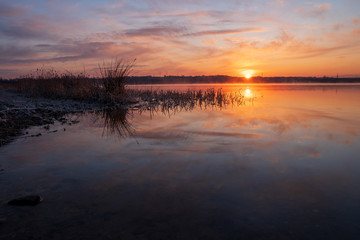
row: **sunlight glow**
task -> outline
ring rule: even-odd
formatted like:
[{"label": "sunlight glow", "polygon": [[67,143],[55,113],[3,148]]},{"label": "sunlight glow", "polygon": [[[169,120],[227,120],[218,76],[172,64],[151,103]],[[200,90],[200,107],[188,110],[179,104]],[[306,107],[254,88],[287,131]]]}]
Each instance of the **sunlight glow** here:
[{"label": "sunlight glow", "polygon": [[253,70],[244,70],[246,71],[242,71],[243,76],[247,79],[250,79],[255,73],[255,71]]},{"label": "sunlight glow", "polygon": [[244,97],[248,98],[252,98],[253,96],[252,91],[248,88],[245,90]]}]

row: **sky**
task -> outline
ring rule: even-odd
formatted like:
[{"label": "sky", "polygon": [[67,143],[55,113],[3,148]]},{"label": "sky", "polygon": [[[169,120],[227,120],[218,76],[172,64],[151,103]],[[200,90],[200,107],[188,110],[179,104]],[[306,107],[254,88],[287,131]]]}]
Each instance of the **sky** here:
[{"label": "sky", "polygon": [[18,0],[14,1],[0,0],[0,77],[11,78],[26,74],[37,68],[54,68],[61,72],[69,71],[74,73],[84,71],[95,76],[98,72],[98,65],[119,59],[129,62],[136,59],[132,74],[137,76],[146,75],[160,76],[167,75],[186,75],[275,76],[341,76],[345,77],[360,76],[360,0],[352,0],[303,1],[297,0],[181,0],[134,0],[122,1],[108,0],[96,1],[56,0],[38,1]]}]

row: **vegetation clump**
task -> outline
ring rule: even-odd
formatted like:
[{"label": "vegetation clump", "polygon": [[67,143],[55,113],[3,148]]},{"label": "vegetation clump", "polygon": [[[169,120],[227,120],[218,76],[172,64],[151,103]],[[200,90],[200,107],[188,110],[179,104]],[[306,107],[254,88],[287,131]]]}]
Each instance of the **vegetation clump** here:
[{"label": "vegetation clump", "polygon": [[101,78],[101,86],[98,90],[103,93],[102,97],[106,102],[115,103],[124,101],[126,98],[126,91],[125,87],[127,78],[131,72],[135,62],[135,59],[131,64],[126,63],[121,60],[116,60],[108,65],[103,62],[103,66],[99,65],[99,67]]},{"label": "vegetation clump", "polygon": [[48,98],[69,99],[76,100],[93,101],[99,97],[98,88],[96,82],[88,78],[85,73],[82,73],[75,75],[69,72],[59,74],[55,69],[51,69],[39,68],[34,73],[20,77],[14,84],[14,87],[16,91],[30,97],[43,97]]},{"label": "vegetation clump", "polygon": [[115,59],[116,60],[106,64],[99,65],[100,79],[91,78],[85,73],[81,73],[76,75],[69,72],[63,73],[59,73],[52,68],[48,69],[44,68],[37,69],[34,73],[23,76],[13,82],[12,87],[18,92],[30,97],[40,97],[60,99],[66,99],[104,104],[107,106],[123,107],[132,103],[137,103],[142,102],[146,108],[154,108],[154,106],[160,105],[164,108],[175,109],[182,109],[186,110],[194,108],[196,106],[204,107],[213,106],[222,107],[229,104],[243,104],[245,99],[241,92],[235,93],[224,93],[222,89],[192,90],[183,91],[173,90],[150,90],[127,88],[127,79],[131,72],[134,66],[135,60],[130,63]]},{"label": "vegetation clump", "polygon": [[116,104],[123,103],[127,99],[125,87],[126,85],[126,79],[129,75],[134,65],[134,60],[131,64],[126,63],[121,60],[116,60],[109,64],[103,63],[102,67],[99,64],[100,77],[99,79],[91,78],[85,73],[73,74],[69,72],[60,73],[51,68],[39,68],[33,73],[21,77],[14,82],[12,86],[16,91],[30,97],[40,97],[62,99],[68,99],[92,102],[100,102],[108,104]]}]

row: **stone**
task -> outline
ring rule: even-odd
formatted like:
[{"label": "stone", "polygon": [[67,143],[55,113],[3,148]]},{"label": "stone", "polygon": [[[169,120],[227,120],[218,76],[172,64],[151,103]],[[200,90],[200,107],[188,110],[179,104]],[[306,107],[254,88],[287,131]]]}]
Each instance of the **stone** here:
[{"label": "stone", "polygon": [[43,198],[41,196],[37,195],[28,195],[30,196],[26,196],[19,198],[14,199],[8,202],[9,205],[20,206],[34,206],[42,202],[43,200]]}]

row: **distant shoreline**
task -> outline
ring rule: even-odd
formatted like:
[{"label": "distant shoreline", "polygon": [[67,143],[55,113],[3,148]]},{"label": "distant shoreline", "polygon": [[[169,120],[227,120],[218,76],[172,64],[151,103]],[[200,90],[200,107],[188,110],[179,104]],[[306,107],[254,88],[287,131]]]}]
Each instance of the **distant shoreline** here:
[{"label": "distant shoreline", "polygon": [[324,77],[320,78],[314,77],[260,77],[258,76],[249,78],[249,79],[242,77],[233,77],[221,75],[214,76],[165,76],[161,77],[147,76],[129,76],[127,80],[127,85],[150,84],[247,84],[251,83],[268,84],[284,84],[297,83],[310,84],[317,83],[315,84],[332,83],[360,83],[360,78],[338,78]]},{"label": "distant shoreline", "polygon": [[[223,75],[216,75],[212,76],[165,76],[161,77],[155,76],[127,76],[126,85],[138,85],[161,84],[334,84],[338,83],[347,84],[353,84],[360,83],[360,78],[352,78],[318,77],[262,77],[258,76],[252,77],[248,79],[244,77],[234,77]],[[18,78],[10,79],[0,79],[0,83],[4,84],[19,80]],[[98,78],[89,78],[88,79],[96,81],[102,79]]]}]

